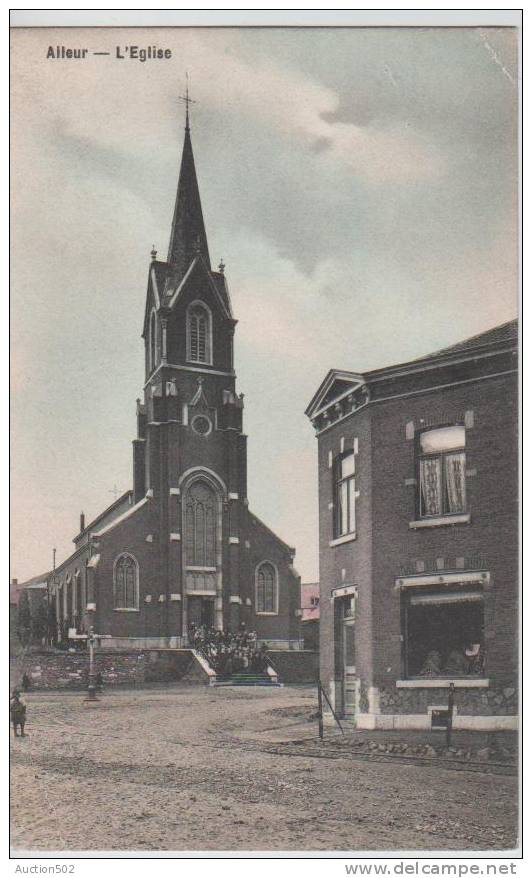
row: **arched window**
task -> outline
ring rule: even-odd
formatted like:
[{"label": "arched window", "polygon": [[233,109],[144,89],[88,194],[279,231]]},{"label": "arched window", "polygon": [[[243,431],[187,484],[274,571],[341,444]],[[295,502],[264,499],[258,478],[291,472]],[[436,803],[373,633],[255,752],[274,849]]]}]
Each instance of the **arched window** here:
[{"label": "arched window", "polygon": [[149,338],[149,366],[151,371],[155,368],[157,359],[157,332],[156,315],[154,310],[152,310],[150,319]]},{"label": "arched window", "polygon": [[211,316],[207,307],[201,303],[193,303],[188,310],[187,331],[187,358],[189,361],[209,364],[212,362],[211,343]]},{"label": "arched window", "polygon": [[114,605],[115,609],[138,609],[138,566],[134,558],[126,553],[117,558],[114,567]]},{"label": "arched window", "polygon": [[81,630],[82,619],[86,609],[83,597],[83,591],[82,574],[81,570],[76,570],[74,578],[75,588],[74,586],[75,602],[75,606],[76,610],[74,618],[75,627],[79,630]]},{"label": "arched window", "polygon": [[67,574],[65,582],[65,618],[69,623],[72,621],[73,611],[73,585],[71,575]]},{"label": "arched window", "polygon": [[256,612],[259,614],[278,614],[278,582],[277,571],[274,565],[270,562],[264,561],[257,567],[256,574]]},{"label": "arched window", "polygon": [[187,493],[185,509],[185,540],[186,562],[187,567],[208,567],[212,568],[216,566],[216,495],[214,490],[206,481],[196,480],[190,487]]}]

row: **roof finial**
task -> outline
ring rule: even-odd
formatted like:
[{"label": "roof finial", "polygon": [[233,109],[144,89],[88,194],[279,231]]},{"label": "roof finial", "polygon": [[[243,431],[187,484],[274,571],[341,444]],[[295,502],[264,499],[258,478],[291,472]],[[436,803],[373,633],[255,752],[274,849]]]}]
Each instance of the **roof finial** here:
[{"label": "roof finial", "polygon": [[151,253],[150,253],[152,261],[155,261],[157,256],[157,249],[156,251],[155,246],[153,243],[152,248]]},{"label": "roof finial", "polygon": [[218,268],[220,273],[223,274],[225,269],[225,263],[224,265],[223,259],[221,259]]},{"label": "roof finial", "polygon": [[186,119],[185,130],[188,131],[190,130],[189,125],[189,107],[190,103],[197,103],[197,101],[193,100],[189,97],[189,76],[187,71],[186,73],[186,88],[184,96],[179,96],[179,99],[185,103],[186,107]]}]

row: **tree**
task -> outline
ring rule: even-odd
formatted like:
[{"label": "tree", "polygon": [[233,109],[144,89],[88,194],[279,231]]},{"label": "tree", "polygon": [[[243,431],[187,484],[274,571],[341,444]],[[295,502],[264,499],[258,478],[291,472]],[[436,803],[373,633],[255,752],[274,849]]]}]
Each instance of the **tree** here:
[{"label": "tree", "polygon": [[46,596],[45,594],[37,601],[32,613],[30,610],[31,624],[31,638],[32,642],[41,641],[47,637],[48,619],[48,610]]},{"label": "tree", "polygon": [[31,633],[31,615],[29,597],[27,592],[24,588],[20,594],[17,613],[17,623],[16,628],[19,639],[23,645],[26,645],[29,641]]}]

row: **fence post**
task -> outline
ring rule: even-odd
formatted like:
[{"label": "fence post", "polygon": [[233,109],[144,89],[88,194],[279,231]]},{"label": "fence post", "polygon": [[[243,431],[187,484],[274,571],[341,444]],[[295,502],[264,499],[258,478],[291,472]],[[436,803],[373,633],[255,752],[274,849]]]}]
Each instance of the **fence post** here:
[{"label": "fence post", "polygon": [[322,741],[323,739],[323,704],[322,691],[321,680],[318,680],[318,714],[319,736]]},{"label": "fence post", "polygon": [[450,682],[449,686],[448,701],[448,712],[446,734],[446,745],[448,749],[451,745],[452,727],[453,719],[454,697],[454,683]]}]

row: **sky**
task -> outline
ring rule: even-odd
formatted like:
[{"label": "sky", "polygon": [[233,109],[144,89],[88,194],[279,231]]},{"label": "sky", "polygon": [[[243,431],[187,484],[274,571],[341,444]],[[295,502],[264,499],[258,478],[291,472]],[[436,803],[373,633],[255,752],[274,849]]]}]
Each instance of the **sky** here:
[{"label": "sky", "polygon": [[[295,565],[305,582],[318,579],[317,439],[303,412],[330,367],[361,372],[418,357],[517,316],[517,35],[509,28],[247,28],[53,29],[12,29],[12,165],[11,408],[12,448],[11,575],[20,581],[51,568],[54,545],[60,562],[70,554],[82,509],[90,520],[132,484],[132,441],[136,431],[135,403],[144,382],[142,329],[150,249],[166,257],[183,140],[185,70],[190,75],[192,139],[212,265],[223,258],[236,318],[235,360],[238,391],[245,394],[244,425],[248,438],[248,492],[251,509],[296,550]],[[116,58],[116,45],[171,48],[172,59],[141,62]],[[48,47],[88,47],[86,60],[47,60]]]}]

